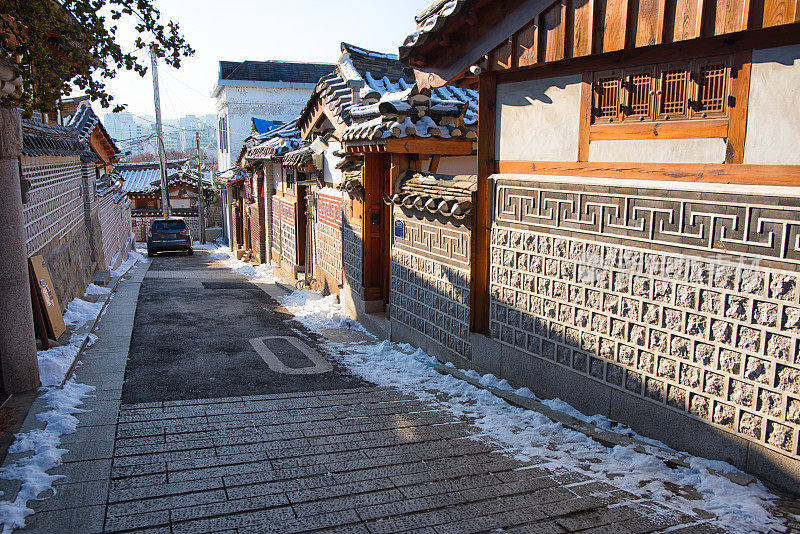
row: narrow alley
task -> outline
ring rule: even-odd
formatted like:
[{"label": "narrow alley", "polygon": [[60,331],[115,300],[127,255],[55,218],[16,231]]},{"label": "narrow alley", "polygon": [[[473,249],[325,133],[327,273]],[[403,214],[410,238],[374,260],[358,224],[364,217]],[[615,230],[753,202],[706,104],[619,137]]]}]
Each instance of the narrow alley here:
[{"label": "narrow alley", "polygon": [[[301,326],[275,299],[286,293],[276,284],[252,283],[220,262],[222,254],[200,250],[193,256],[160,256],[136,267],[122,284],[99,326],[99,340],[87,352],[74,380],[97,388],[85,402],[77,432],[63,437],[64,463],[52,473],[67,476],[55,482],[56,495],[28,503],[37,513],[28,517],[25,532],[382,532],[475,532],[499,529],[509,532],[652,532],[681,526],[672,532],[726,532],[707,520],[715,516],[697,507],[691,514],[634,494],[579,470],[541,465],[545,459],[516,460],[504,445],[431,399],[418,397],[393,387],[375,386],[347,371],[318,333]],[[154,362],[153,347],[162,355]]]}]

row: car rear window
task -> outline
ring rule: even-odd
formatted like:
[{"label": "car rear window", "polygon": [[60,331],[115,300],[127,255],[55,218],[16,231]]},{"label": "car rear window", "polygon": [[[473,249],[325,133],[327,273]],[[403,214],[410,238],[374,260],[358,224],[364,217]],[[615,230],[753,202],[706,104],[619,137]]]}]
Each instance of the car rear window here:
[{"label": "car rear window", "polygon": [[152,223],[151,230],[155,232],[175,232],[182,231],[186,229],[186,225],[184,221],[180,220],[164,220],[162,221],[155,221]]}]

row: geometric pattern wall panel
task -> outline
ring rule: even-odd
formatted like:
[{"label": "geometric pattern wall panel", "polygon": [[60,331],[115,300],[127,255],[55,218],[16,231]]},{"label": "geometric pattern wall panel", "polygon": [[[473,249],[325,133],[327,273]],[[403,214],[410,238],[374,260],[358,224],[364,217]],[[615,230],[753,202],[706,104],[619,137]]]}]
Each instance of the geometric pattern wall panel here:
[{"label": "geometric pattern wall panel", "polygon": [[342,222],[341,234],[342,256],[342,265],[344,277],[350,287],[354,293],[360,295],[362,288],[362,257],[363,253],[362,232],[362,228],[354,224],[349,218],[345,216]]},{"label": "geometric pattern wall panel", "polygon": [[501,178],[496,180],[490,251],[490,335],[502,343],[640,397],[643,401],[658,403],[786,455],[797,456],[800,426],[800,278],[797,268],[797,197],[752,197],[747,208],[742,194],[723,195],[717,187],[711,194],[687,198],[683,190],[657,191],[622,183],[601,193],[584,186]]},{"label": "geometric pattern wall panel", "polygon": [[744,188],[753,190],[752,194],[738,193],[742,188],[713,184],[682,184],[667,188],[649,187],[641,181],[632,181],[627,185],[612,187],[579,181],[549,181],[538,179],[500,178],[495,180],[494,220],[505,225],[556,234],[596,239],[623,244],[645,246],[665,251],[678,251],[706,257],[727,256],[731,259],[748,258],[777,268],[796,269],[800,264],[800,196],[797,192],[777,193],[774,188]]},{"label": "geometric pattern wall panel", "polygon": [[23,210],[25,225],[27,251],[29,256],[34,255],[54,240],[60,240],[69,235],[84,222],[84,204],[81,189],[82,177],[79,157],[71,158],[44,158],[50,163],[31,163],[35,160],[23,161],[21,172],[22,178],[29,181],[29,188]]},{"label": "geometric pattern wall panel", "polygon": [[443,346],[457,355],[469,359],[471,355],[471,345],[469,341],[470,301],[470,227],[456,226],[449,222],[423,220],[406,216],[401,210],[395,210],[395,225],[402,224],[403,232],[395,232],[392,249],[391,278],[391,317]]}]

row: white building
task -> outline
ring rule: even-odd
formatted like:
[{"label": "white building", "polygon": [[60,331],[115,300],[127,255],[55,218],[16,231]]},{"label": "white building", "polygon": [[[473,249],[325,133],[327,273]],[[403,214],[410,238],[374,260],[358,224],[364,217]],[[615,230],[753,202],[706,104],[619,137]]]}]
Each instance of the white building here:
[{"label": "white building", "polygon": [[219,170],[224,171],[233,167],[245,140],[251,133],[251,117],[257,117],[272,121],[290,122],[300,114],[320,78],[330,73],[335,66],[331,64],[305,63],[274,61],[246,61],[242,62],[220,61],[218,81],[211,95],[216,101],[219,165]]}]

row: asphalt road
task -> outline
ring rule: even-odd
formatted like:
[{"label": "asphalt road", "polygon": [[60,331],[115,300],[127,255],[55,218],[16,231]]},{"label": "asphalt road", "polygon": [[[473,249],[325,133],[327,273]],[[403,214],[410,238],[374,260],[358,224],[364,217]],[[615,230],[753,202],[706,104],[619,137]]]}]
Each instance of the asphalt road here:
[{"label": "asphalt road", "polygon": [[[271,337],[299,337],[313,350],[317,349],[317,336],[291,320],[291,316],[276,310],[280,306],[259,288],[212,260],[208,253],[199,250],[192,257],[181,254],[160,254],[154,258],[140,291],[123,390],[123,403],[138,403],[350,388],[368,385],[331,361],[332,371],[316,374],[291,374],[273,371],[262,356],[257,352],[250,340]],[[285,367],[296,369],[315,366],[313,361],[285,339],[267,339],[264,343]]]}]

